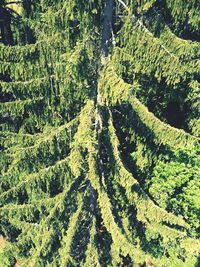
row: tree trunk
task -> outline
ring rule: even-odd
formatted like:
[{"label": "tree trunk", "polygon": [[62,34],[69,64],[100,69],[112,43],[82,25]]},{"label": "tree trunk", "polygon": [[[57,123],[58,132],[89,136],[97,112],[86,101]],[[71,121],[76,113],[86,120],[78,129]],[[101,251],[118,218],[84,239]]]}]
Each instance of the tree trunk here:
[{"label": "tree trunk", "polygon": [[101,53],[103,58],[104,58],[108,57],[109,53],[110,39],[111,41],[112,33],[112,26],[113,8],[113,0],[105,0],[104,12],[103,17],[102,32],[101,49]]}]

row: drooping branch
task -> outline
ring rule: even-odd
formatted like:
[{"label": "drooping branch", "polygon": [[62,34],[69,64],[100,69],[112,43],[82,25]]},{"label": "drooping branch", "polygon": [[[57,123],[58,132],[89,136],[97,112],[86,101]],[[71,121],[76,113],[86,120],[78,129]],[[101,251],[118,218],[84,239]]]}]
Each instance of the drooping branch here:
[{"label": "drooping branch", "polygon": [[[146,33],[152,37],[154,37],[154,36],[142,22],[141,20],[137,18],[133,13],[132,15],[133,19],[137,21],[138,26],[142,28]],[[128,6],[121,0],[117,0],[124,8],[129,14],[130,10]],[[164,45],[160,44],[162,47],[171,57],[176,58],[177,58],[176,55],[175,55],[168,50]]]},{"label": "drooping branch", "polygon": [[126,10],[127,11],[129,12],[129,9],[127,5],[121,0],[117,0],[122,6],[123,4],[123,6]]},{"label": "drooping branch", "polygon": [[20,1],[14,1],[10,2],[7,2],[2,5],[5,5],[18,4],[22,4],[24,2]]}]

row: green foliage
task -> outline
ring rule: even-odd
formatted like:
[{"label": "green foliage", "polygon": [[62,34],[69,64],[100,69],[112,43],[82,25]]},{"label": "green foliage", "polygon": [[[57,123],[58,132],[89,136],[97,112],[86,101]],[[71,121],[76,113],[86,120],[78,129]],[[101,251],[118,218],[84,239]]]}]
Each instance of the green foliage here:
[{"label": "green foliage", "polygon": [[[102,21],[108,7],[103,0],[74,0],[64,1],[42,0],[30,1],[24,0],[19,4],[20,16],[12,15],[11,29],[13,37],[13,46],[0,43],[0,233],[9,245],[0,251],[0,266],[13,266],[19,261],[21,267],[66,266],[175,266],[180,267],[199,266],[198,254],[200,250],[199,231],[200,156],[199,151],[199,86],[200,48],[198,40],[199,21],[198,16],[199,7],[196,1],[160,1],[150,0],[118,1],[113,10],[113,24],[112,39],[109,56],[102,59],[102,32],[104,32]],[[174,119],[176,112],[173,106],[178,106],[178,116],[180,123]]]},{"label": "green foliage", "polygon": [[7,251],[2,251],[4,252],[0,253],[0,261],[1,265],[7,267],[14,266],[15,262],[15,259],[12,253],[12,252],[9,251],[11,250],[5,250]]},{"label": "green foliage", "polygon": [[152,196],[155,200],[160,206],[177,214],[182,214],[195,228],[199,228],[199,197],[200,189],[199,178],[200,174],[199,155],[199,151],[191,150],[193,151],[176,151],[173,157],[172,157],[166,161],[159,161],[156,165],[148,181],[149,185],[149,191]]},{"label": "green foliage", "polygon": [[96,249],[95,241],[96,229],[96,223],[94,218],[93,223],[91,228],[90,237],[90,241],[88,245],[86,255],[86,260],[84,264],[83,262],[83,266],[87,267],[88,266],[94,266],[99,267],[101,266],[99,262],[98,255],[98,253]]},{"label": "green foliage", "polygon": [[190,91],[187,100],[190,103],[191,107],[191,114],[189,122],[189,128],[191,129],[192,133],[199,137],[200,133],[200,118],[199,120],[200,108],[199,98],[200,92],[200,84],[196,81],[192,81],[190,85]]},{"label": "green foliage", "polygon": [[169,9],[174,20],[176,27],[180,27],[185,24],[187,23],[192,26],[190,26],[192,31],[198,30],[200,25],[199,13],[200,9],[199,8],[199,4],[197,0],[193,1],[185,0],[187,1],[179,0],[171,1],[173,0],[167,0],[167,6]]},{"label": "green foliage", "polygon": [[15,258],[13,249],[12,248],[11,244],[10,244],[2,238],[2,235],[0,238],[0,262],[1,266],[10,267],[10,266],[14,266],[15,262]]}]

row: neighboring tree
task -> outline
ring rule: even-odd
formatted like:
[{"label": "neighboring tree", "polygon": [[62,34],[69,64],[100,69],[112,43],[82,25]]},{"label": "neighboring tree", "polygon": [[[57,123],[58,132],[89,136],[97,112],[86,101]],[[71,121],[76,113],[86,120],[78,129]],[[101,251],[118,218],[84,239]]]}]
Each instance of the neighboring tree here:
[{"label": "neighboring tree", "polygon": [[6,22],[0,18],[1,29],[7,28],[12,35],[12,42],[3,34],[0,46],[0,87],[1,91],[0,116],[0,164],[1,170],[0,185],[0,234],[9,241],[9,248],[5,248],[0,258],[3,264],[20,262],[20,266],[168,266],[199,266],[198,255],[200,251],[199,230],[199,205],[198,194],[200,190],[199,177],[200,168],[199,161],[199,88],[200,46],[199,42],[200,8],[198,0],[129,0],[125,1],[119,0],[57,0],[20,0],[21,10],[20,15],[8,9],[5,1],[0,1],[0,10],[6,10]]}]

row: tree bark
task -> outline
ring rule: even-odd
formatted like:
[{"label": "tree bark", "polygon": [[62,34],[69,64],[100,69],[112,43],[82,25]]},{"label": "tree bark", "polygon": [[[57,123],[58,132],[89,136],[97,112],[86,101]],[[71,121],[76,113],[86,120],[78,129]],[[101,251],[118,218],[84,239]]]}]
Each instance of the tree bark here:
[{"label": "tree bark", "polygon": [[112,34],[112,27],[113,9],[113,4],[114,6],[113,0],[105,0],[105,3],[103,15],[102,32],[101,49],[101,53],[103,58],[104,58],[108,57],[109,53],[109,47],[111,42]]},{"label": "tree bark", "polygon": [[[112,0],[105,0],[105,4],[103,14],[102,28],[101,41],[101,68],[106,62],[107,57],[108,59],[109,53],[109,49],[111,44],[112,36],[112,27],[113,11],[114,1]],[[97,92],[97,104],[96,108],[95,129],[95,136],[97,141],[98,139],[97,145],[98,155],[96,159],[97,161],[97,166],[101,182],[104,176],[104,170],[103,172],[104,167],[101,160],[99,155],[100,147],[99,148],[100,141],[100,137],[102,133],[103,127],[103,121],[101,113],[102,111],[102,107],[104,104],[104,100],[99,89],[98,87]]]}]

